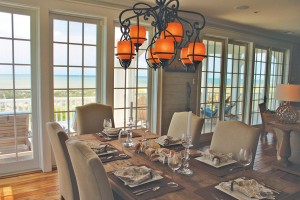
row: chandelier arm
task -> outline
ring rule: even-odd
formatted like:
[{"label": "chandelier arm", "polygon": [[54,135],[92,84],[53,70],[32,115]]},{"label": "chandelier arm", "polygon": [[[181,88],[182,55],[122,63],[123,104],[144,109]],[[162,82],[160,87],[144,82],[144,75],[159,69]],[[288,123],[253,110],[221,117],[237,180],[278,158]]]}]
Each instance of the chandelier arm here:
[{"label": "chandelier arm", "polygon": [[[200,13],[191,11],[179,10],[176,11],[179,13],[185,13],[189,14],[196,15],[200,16],[202,19],[202,26],[197,27],[197,29],[198,29],[202,30],[205,26],[206,24],[206,20],[204,16]],[[197,20],[197,21],[199,24],[199,26],[201,21]]]},{"label": "chandelier arm", "polygon": [[[179,46],[178,44],[178,48],[181,48],[187,45],[188,45],[189,42],[191,38],[194,34],[194,29],[192,23],[191,23],[185,19],[178,16],[177,18],[180,23],[184,25],[188,24],[186,25],[188,25],[190,30],[185,30],[185,34],[184,36],[183,34],[183,39],[185,35],[187,36],[187,39],[185,43],[184,42],[182,38],[182,40],[180,44]],[[184,24],[182,23],[183,21],[184,23]]]}]

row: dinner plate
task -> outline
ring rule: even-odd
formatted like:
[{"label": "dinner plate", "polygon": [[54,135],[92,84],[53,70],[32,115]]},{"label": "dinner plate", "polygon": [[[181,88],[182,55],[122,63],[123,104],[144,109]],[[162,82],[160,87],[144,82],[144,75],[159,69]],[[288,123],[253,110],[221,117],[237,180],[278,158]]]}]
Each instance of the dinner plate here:
[{"label": "dinner plate", "polygon": [[155,139],[154,141],[160,145],[164,147],[172,146],[177,145],[183,144],[182,143],[182,141],[178,141],[178,142],[165,145],[163,144],[161,140]]},{"label": "dinner plate", "polygon": [[[163,179],[163,176],[159,175],[160,174],[153,173],[153,175],[152,179],[148,179],[138,184],[127,184],[128,186],[132,188],[135,187],[148,183],[153,182],[158,180]],[[116,177],[117,177],[125,183],[126,183],[126,181],[122,179],[123,178],[116,175]]]},{"label": "dinner plate", "polygon": [[212,160],[206,158],[202,156],[195,158],[197,160],[204,163],[216,168],[218,168],[229,165],[233,164],[237,162],[236,160],[229,160],[225,162],[222,162],[218,165],[214,165],[213,161],[210,161]]},{"label": "dinner plate", "polygon": [[259,200],[256,198],[252,198],[248,197],[242,193],[238,191],[230,191],[223,188],[219,185],[216,185],[215,188],[235,198],[239,200]]}]

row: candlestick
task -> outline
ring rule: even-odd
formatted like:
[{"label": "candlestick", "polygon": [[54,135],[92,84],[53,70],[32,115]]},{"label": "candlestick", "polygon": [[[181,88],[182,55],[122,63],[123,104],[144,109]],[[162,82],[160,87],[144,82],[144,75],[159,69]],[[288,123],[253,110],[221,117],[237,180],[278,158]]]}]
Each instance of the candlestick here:
[{"label": "candlestick", "polygon": [[187,128],[187,135],[191,135],[191,119],[192,111],[189,111],[188,114]]},{"label": "candlestick", "polygon": [[130,105],[130,118],[133,119],[133,102],[131,102]]}]

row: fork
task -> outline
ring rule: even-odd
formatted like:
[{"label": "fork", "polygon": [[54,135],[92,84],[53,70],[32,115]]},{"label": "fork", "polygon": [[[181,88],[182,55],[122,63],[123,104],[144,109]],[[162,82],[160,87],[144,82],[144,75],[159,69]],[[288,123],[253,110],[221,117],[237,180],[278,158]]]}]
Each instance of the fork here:
[{"label": "fork", "polygon": [[140,192],[135,193],[136,196],[143,194],[147,192],[154,191],[156,191],[160,189],[160,186],[156,186],[156,187],[151,188],[147,190],[147,189]]}]

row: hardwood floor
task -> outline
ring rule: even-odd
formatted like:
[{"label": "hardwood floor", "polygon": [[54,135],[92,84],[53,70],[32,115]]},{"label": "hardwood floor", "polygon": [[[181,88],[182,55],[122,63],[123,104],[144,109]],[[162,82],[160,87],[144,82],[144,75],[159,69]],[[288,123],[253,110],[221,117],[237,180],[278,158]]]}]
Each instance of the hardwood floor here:
[{"label": "hardwood floor", "polygon": [[[18,175],[14,175],[10,177],[2,178],[0,180],[0,200],[58,200],[60,199],[59,189],[58,184],[57,171],[45,173],[39,172],[28,174]],[[275,147],[276,141],[273,134],[269,133],[266,137],[261,137],[258,145],[256,157],[254,166],[254,170],[262,172],[269,172],[272,168],[271,163],[276,160],[276,151]]]}]

